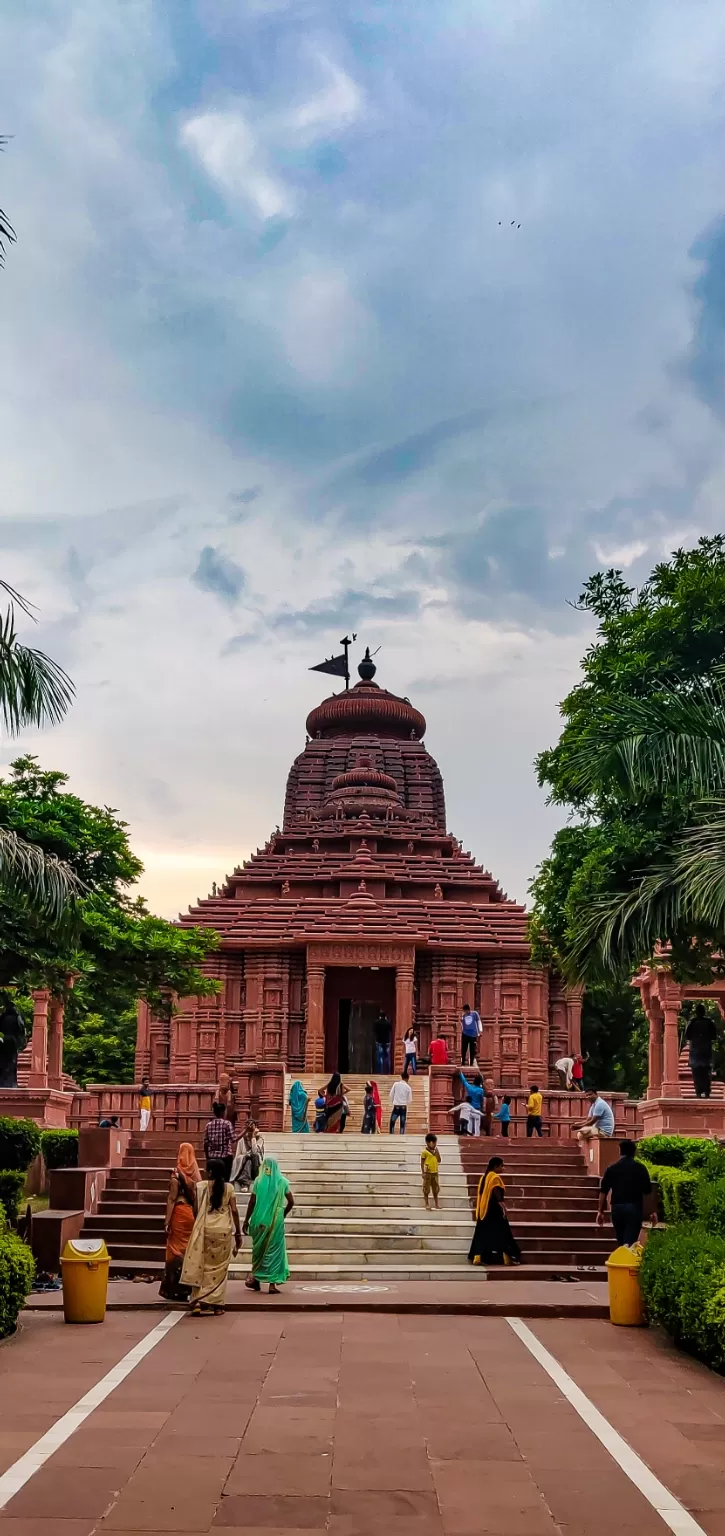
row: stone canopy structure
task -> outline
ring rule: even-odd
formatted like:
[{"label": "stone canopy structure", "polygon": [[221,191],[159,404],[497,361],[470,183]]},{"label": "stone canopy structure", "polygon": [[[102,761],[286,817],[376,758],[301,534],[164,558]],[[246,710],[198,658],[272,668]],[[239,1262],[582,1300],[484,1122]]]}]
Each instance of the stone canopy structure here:
[{"label": "stone canopy structure", "polygon": [[553,1060],[579,1048],[580,1001],[530,960],[525,908],[506,899],[498,885],[447,830],[442,776],[424,744],[425,718],[409,701],[380,688],[368,653],[355,686],[322,701],[307,717],[307,743],[289,772],[282,830],[180,922],[216,928],[222,941],[208,968],[223,984],[219,996],[184,1000],[170,1021],[153,1017],[140,1005],[136,1075],[148,1070],[154,1084],[215,1081],[221,1069],[281,1059],[292,1072],[368,1072],[374,1069],[374,1040],[382,1017],[391,1028],[393,1065],[401,1065],[403,1033],[413,1023],[424,1056],[432,1035],[440,1029],[457,1060],[462,1006],[468,1001],[479,1010],[484,1028],[478,1053],[483,1069],[503,1088],[549,1083]]}]

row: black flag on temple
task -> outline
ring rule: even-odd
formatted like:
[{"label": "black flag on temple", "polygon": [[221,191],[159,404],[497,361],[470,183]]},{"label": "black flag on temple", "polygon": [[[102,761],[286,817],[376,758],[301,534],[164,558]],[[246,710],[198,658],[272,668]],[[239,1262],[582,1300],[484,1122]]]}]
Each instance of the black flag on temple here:
[{"label": "black flag on temple", "polygon": [[308,669],[317,671],[335,676],[347,678],[348,674],[347,656],[346,652],[337,656],[327,659],[321,663]]}]

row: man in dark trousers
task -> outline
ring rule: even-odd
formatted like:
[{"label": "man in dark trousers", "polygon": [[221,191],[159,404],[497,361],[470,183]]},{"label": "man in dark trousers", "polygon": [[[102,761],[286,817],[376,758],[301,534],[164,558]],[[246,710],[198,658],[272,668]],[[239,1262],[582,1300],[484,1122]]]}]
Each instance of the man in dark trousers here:
[{"label": "man in dark trousers", "polygon": [[636,1159],[636,1145],[632,1140],[626,1139],[619,1142],[620,1158],[606,1169],[601,1181],[596,1225],[604,1226],[607,1196],[611,1194],[611,1217],[618,1245],[633,1246],[638,1240],[643,1220],[643,1197],[651,1192],[652,1188],[649,1174],[644,1164]]},{"label": "man in dark trousers", "polygon": [[708,1015],[703,1004],[698,1003],[685,1031],[685,1039],[689,1046],[689,1063],[696,1096],[709,1098],[711,1093],[713,1046],[717,1033],[715,1024]]}]

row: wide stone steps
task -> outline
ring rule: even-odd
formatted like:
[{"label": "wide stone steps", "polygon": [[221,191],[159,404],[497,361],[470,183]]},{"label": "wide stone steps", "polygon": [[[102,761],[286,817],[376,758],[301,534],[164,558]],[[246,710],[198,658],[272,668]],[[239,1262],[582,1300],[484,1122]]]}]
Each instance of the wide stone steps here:
[{"label": "wide stone steps", "polygon": [[[570,1144],[524,1144],[510,1150],[501,1140],[441,1138],[441,1211],[423,1209],[420,1170],[421,1134],[404,1138],[273,1134],[265,1136],[267,1155],[276,1157],[290,1182],[297,1203],[286,1224],[291,1273],[295,1281],[325,1284],[374,1283],[381,1285],[407,1277],[419,1280],[471,1277],[466,1258],[472,1232],[471,1206],[480,1172],[494,1151],[504,1156],[509,1214],[525,1259],[521,1268],[504,1270],[508,1277],[531,1277],[536,1273],[592,1276],[613,1246],[610,1235],[595,1229],[596,1185],[587,1178],[578,1149]],[[170,1175],[179,1146],[176,1136],[152,1134],[134,1137],[123,1167],[111,1171],[96,1215],[87,1219],[85,1231],[106,1236],[114,1273],[160,1274],[164,1253],[164,1216]],[[245,1274],[250,1260],[247,1243],[233,1270]]]}]

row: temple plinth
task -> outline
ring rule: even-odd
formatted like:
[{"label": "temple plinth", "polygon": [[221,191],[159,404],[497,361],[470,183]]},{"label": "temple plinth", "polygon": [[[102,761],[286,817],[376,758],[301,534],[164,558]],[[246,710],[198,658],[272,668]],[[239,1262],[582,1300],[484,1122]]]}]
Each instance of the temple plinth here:
[{"label": "temple plinth", "polygon": [[375,1071],[375,1041],[390,1028],[393,1066],[401,1066],[404,1030],[414,1024],[422,1057],[437,1030],[447,1038],[452,1059],[458,1060],[460,1017],[465,1002],[478,1008],[483,1026],[478,1055],[482,1069],[504,1088],[550,1083],[553,1060],[579,1047],[580,994],[567,991],[531,960],[525,908],[507,899],[496,882],[447,830],[443,782],[437,764],[424,746],[425,718],[409,701],[378,687],[370,659],[361,664],[359,684],[322,701],[307,717],[307,743],[289,772],[282,828],[216,891],[181,918],[182,923],[216,928],[222,941],[208,968],[224,985],[216,998],[184,1000],[171,1019],[153,1018],[141,1004],[136,1070],[149,1072],[154,1084],[215,1081],[222,1067],[282,1060],[292,1072]]}]

